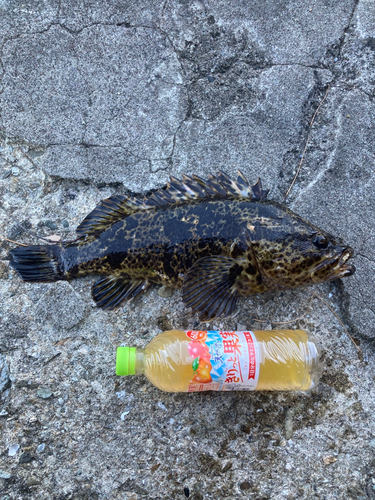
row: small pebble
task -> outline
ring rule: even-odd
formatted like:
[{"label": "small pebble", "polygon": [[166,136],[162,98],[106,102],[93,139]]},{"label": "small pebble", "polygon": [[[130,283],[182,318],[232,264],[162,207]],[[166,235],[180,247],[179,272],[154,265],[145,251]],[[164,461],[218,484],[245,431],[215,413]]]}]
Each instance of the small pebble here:
[{"label": "small pebble", "polygon": [[11,175],[12,171],[10,170],[8,170],[4,172],[2,176],[2,179],[6,179],[7,178]]},{"label": "small pebble", "polygon": [[17,176],[19,175],[20,169],[17,167],[12,167],[11,170],[12,175]]},{"label": "small pebble", "polygon": [[9,479],[11,476],[11,474],[2,470],[0,470],[0,478],[5,479]]},{"label": "small pebble", "polygon": [[5,391],[10,385],[9,372],[9,368],[6,357],[5,356],[0,354],[0,393]]},{"label": "small pebble", "polygon": [[41,484],[40,480],[38,480],[38,479],[34,477],[30,477],[28,480],[27,478],[26,485],[30,487],[31,486],[35,486]]},{"label": "small pebble", "polygon": [[158,402],[157,406],[161,409],[165,410],[163,411],[168,411],[164,404],[162,402]]},{"label": "small pebble", "polygon": [[69,226],[69,222],[67,220],[63,220],[61,223],[63,227],[68,228]]},{"label": "small pebble", "polygon": [[328,456],[324,456],[322,459],[324,464],[327,465],[329,465],[335,463],[337,460],[337,458],[329,455]]},{"label": "small pebble", "polygon": [[369,445],[374,448],[375,448],[375,437],[373,440],[372,438],[369,442]]},{"label": "small pebble", "polygon": [[53,393],[50,389],[46,388],[42,388],[37,390],[37,394],[40,398],[45,399],[47,399],[51,397]]},{"label": "small pebble", "polygon": [[36,452],[39,453],[43,452],[45,448],[45,443],[41,443],[36,449]]},{"label": "small pebble", "polygon": [[46,240],[47,239],[52,242],[57,242],[61,240],[61,236],[57,235],[49,235],[51,236],[46,236]]},{"label": "small pebble", "polygon": [[243,482],[242,482],[239,486],[242,491],[245,491],[250,489],[251,488],[251,484],[247,481]]},{"label": "small pebble", "polygon": [[129,411],[126,411],[122,413],[120,417],[123,422],[125,420],[125,416],[129,414]]},{"label": "small pebble", "polygon": [[31,462],[34,458],[30,452],[25,452],[20,456],[19,463],[20,464],[22,464]]},{"label": "small pebble", "polygon": [[11,444],[8,451],[8,456],[12,457],[16,455],[20,447],[18,444]]},{"label": "small pebble", "polygon": [[44,223],[44,225],[48,227],[48,228],[52,230],[56,230],[57,228],[57,224],[55,223],[51,220],[46,220]]},{"label": "small pebble", "polygon": [[116,391],[116,395],[120,400],[124,401],[124,400],[126,396],[126,391],[118,391],[117,393]]}]

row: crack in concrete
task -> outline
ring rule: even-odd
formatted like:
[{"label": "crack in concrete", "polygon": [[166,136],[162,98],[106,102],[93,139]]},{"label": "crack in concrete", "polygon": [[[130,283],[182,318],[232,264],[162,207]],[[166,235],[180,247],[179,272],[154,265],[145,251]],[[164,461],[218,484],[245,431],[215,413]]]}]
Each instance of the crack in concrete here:
[{"label": "crack in concrete", "polygon": [[342,126],[342,122],[340,112],[337,116],[336,125],[336,130],[334,144],[335,144],[327,159],[325,166],[319,171],[315,177],[306,187],[301,190],[295,199],[290,206],[292,207],[301,200],[302,197],[315,186],[315,185],[324,175],[328,171],[331,166],[336,154],[339,135]]},{"label": "crack in concrete", "polygon": [[356,256],[360,256],[365,259],[373,263],[375,263],[375,259],[371,259],[371,258],[361,253],[356,253]]},{"label": "crack in concrete", "polygon": [[[179,54],[170,37],[168,33],[164,30],[158,26],[154,28],[159,31],[168,41],[179,63],[184,77],[186,77],[186,71],[184,65],[183,65]],[[168,0],[166,0],[165,5],[167,4]]]},{"label": "crack in concrete", "polygon": [[277,67],[281,66],[290,67],[298,66],[310,69],[321,70],[327,70],[332,71],[327,67],[323,65],[322,66],[305,64],[300,62],[275,63],[269,62],[271,63],[266,63],[263,65],[258,64],[254,65],[243,59],[239,59],[238,62],[241,62],[246,64],[251,67],[258,66],[260,71],[266,70],[271,68],[273,67]]},{"label": "crack in concrete", "polygon": [[[291,207],[308,191],[319,181],[330,168],[335,156],[342,124],[341,116],[340,111],[342,109],[342,105],[340,105],[337,110],[336,117],[340,119],[336,120],[336,129],[334,145],[333,149],[329,155],[325,166],[318,172],[316,177],[304,188],[302,190],[291,204]],[[340,86],[346,83],[339,80],[333,79],[331,85],[331,91],[340,89]],[[360,89],[354,88],[352,89],[344,89],[348,92],[358,92],[364,94],[372,100],[370,96],[365,92]],[[316,150],[320,147],[314,147],[312,149]]]},{"label": "crack in concrete", "polygon": [[162,8],[160,19],[160,22],[164,17],[166,8],[168,4],[168,1],[170,0],[165,0],[165,1]]},{"label": "crack in concrete", "polygon": [[179,125],[173,135],[172,149],[171,153],[168,158],[165,159],[170,161],[170,167],[173,167],[173,157],[175,152],[177,137],[177,135],[180,130],[184,124],[188,122],[191,116],[192,108],[192,102],[189,93],[188,87],[187,86],[188,105],[186,113],[184,118]]},{"label": "crack in concrete", "polygon": [[37,31],[31,31],[13,36],[5,37],[2,48],[9,42],[12,41],[17,40],[24,37],[36,35],[41,35],[47,33],[55,26],[56,26],[64,30],[73,36],[81,34],[84,30],[89,29],[96,26],[109,26],[123,28],[132,28],[136,29],[141,28],[164,32],[156,26],[142,25],[143,24],[136,25],[132,25],[126,22],[124,24],[120,23],[116,23],[94,22],[81,28],[77,30],[74,30],[66,26],[60,22],[52,21],[45,29]]},{"label": "crack in concrete", "polygon": [[[39,170],[45,173],[45,169],[43,169],[41,165],[36,164],[28,154],[24,150],[21,146],[23,145],[29,149],[38,149],[44,155],[49,147],[59,146],[63,147],[68,146],[74,147],[81,146],[87,149],[94,147],[106,148],[111,149],[115,147],[109,146],[85,143],[73,144],[69,144],[51,143],[43,147],[23,141],[21,145],[16,138],[5,136],[3,140],[12,144],[16,144],[24,157],[28,160],[35,170]],[[77,179],[73,177],[62,177],[58,175],[50,174],[46,174],[56,181],[63,181],[74,182],[75,184],[79,184],[83,183],[102,187],[116,187],[121,186],[125,187],[122,181],[106,182],[93,182],[92,178],[88,177]],[[116,149],[122,149],[127,154],[133,157],[135,161],[134,160],[133,167],[143,161],[148,161],[151,167],[151,161],[168,161],[171,157],[163,158],[152,158],[154,159],[140,157],[121,146],[115,146]],[[150,173],[154,173],[160,170],[166,170],[168,167],[164,169],[160,168],[153,172],[150,166],[150,172]]]},{"label": "crack in concrete", "polygon": [[[331,166],[335,156],[339,137],[341,130],[342,123],[340,111],[342,108],[342,104],[338,108],[336,115],[337,119],[335,129],[336,130],[333,150],[331,152],[329,155],[325,165],[317,174],[315,178],[304,188],[300,192],[291,204],[290,206],[293,207],[295,203],[299,201],[303,195],[313,187],[324,175]],[[340,89],[340,85],[346,82],[341,82],[340,79],[337,80],[334,78],[331,83],[331,92],[335,90]],[[368,94],[358,89],[345,89],[349,91],[355,92],[359,91],[361,93]],[[319,147],[314,147],[313,150],[319,149]]]},{"label": "crack in concrete", "polygon": [[342,49],[345,43],[348,31],[349,31],[351,25],[356,11],[359,4],[360,0],[354,0],[354,5],[347,24],[344,28],[342,36],[340,37],[340,41],[338,49],[338,58],[340,58],[342,53]]},{"label": "crack in concrete", "polygon": [[[297,196],[290,204],[291,209],[300,199],[303,195],[313,187],[330,167],[334,158],[336,152],[337,144],[331,152],[329,156],[325,166],[322,170],[318,172],[316,176],[305,188],[301,190]],[[308,126],[307,131],[307,135],[304,141],[305,146],[312,133],[312,127]],[[336,130],[338,126],[340,131],[341,127],[341,120],[337,125]],[[338,137],[338,133],[336,133],[335,138],[335,143],[337,143]],[[333,79],[329,84],[332,90],[332,85]],[[309,124],[311,121],[309,119]],[[305,128],[306,126],[302,127]]]},{"label": "crack in concrete", "polygon": [[[329,68],[322,67],[313,65],[307,65],[302,63],[296,62],[292,63],[268,63],[261,66],[257,65],[257,69],[255,69],[253,65],[245,60],[239,58],[235,63],[228,68],[227,72],[234,68],[237,63],[244,63],[252,68],[261,75],[264,72],[275,67],[303,67],[309,69],[317,70],[322,71],[322,70],[332,72]],[[189,85],[194,84],[207,78],[207,74],[204,74],[191,81]]]},{"label": "crack in concrete", "polygon": [[[137,160],[137,164],[140,161],[166,161],[171,158],[172,154],[165,157],[146,157],[140,156],[134,153],[127,149],[123,146],[119,145],[108,145],[93,143],[83,141],[78,143],[49,143],[42,147],[44,151],[52,147],[83,147],[86,149],[94,148],[111,149],[120,149]],[[178,127],[176,133],[177,133],[179,129],[185,121],[185,118]]]},{"label": "crack in concrete", "polygon": [[335,282],[336,288],[338,292],[337,303],[339,310],[339,314],[340,318],[344,324],[348,327],[351,334],[353,334],[361,339],[361,341],[364,341],[368,344],[372,345],[373,350],[375,347],[375,343],[372,343],[370,339],[362,333],[359,329],[354,323],[352,319],[351,313],[349,312],[350,308],[350,297],[349,293],[345,290],[344,285],[341,279]]}]

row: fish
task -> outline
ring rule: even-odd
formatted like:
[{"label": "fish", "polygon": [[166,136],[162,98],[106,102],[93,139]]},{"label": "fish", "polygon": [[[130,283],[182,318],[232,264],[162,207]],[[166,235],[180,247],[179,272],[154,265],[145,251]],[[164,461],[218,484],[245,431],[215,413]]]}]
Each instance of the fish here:
[{"label": "fish", "polygon": [[166,187],[144,198],[116,195],[102,201],[77,227],[77,240],[47,245],[20,247],[10,250],[10,265],[25,282],[52,282],[77,278],[93,274],[100,276],[92,287],[92,297],[98,307],[110,310],[134,298],[154,283],[182,290],[182,301],[203,321],[228,316],[236,309],[241,296],[308,286],[353,275],[355,267],[347,262],[353,255],[353,249],[339,239],[311,224],[282,204],[268,199],[268,190],[264,190],[260,178],[252,187],[240,170],[235,181],[222,171],[204,180],[196,175],[183,175],[182,180],[171,177]]}]

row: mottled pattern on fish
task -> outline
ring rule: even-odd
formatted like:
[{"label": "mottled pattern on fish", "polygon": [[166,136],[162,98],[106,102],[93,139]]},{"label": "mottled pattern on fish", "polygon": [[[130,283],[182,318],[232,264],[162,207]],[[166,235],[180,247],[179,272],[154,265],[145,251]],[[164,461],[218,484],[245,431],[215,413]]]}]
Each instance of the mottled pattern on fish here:
[{"label": "mottled pattern on fish", "polygon": [[201,321],[228,315],[235,309],[239,295],[245,295],[308,285],[353,274],[355,268],[346,264],[353,251],[341,241],[315,227],[282,205],[266,199],[268,192],[263,190],[260,181],[252,188],[240,172],[236,182],[221,172],[216,178],[212,176],[206,181],[185,176],[182,182],[172,178],[166,190],[159,190],[146,200],[117,196],[104,200],[81,224],[77,230],[79,238],[76,242],[58,244],[50,247],[40,246],[14,249],[11,253],[11,264],[26,281],[53,281],[95,274],[104,276],[93,285],[93,298],[100,307],[113,308],[125,299],[131,299],[147,287],[150,282],[183,289],[183,300],[200,314]]}]

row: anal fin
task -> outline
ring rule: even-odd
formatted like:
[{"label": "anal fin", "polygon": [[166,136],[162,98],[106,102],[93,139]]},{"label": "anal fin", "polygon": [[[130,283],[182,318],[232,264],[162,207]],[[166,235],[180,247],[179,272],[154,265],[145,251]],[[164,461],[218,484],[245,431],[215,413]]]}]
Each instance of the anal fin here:
[{"label": "anal fin", "polygon": [[199,318],[202,321],[208,321],[219,316],[225,317],[232,313],[236,308],[239,295],[235,282],[238,277],[243,272],[243,266],[241,261],[233,258],[222,256],[203,257],[194,264],[185,276],[182,291],[183,300],[194,312],[198,311],[200,313]]},{"label": "anal fin", "polygon": [[148,282],[144,280],[129,280],[129,278],[108,276],[110,277],[101,278],[95,282],[92,288],[92,297],[98,307],[105,309],[112,309],[119,305],[124,300],[130,300],[147,288]]}]

